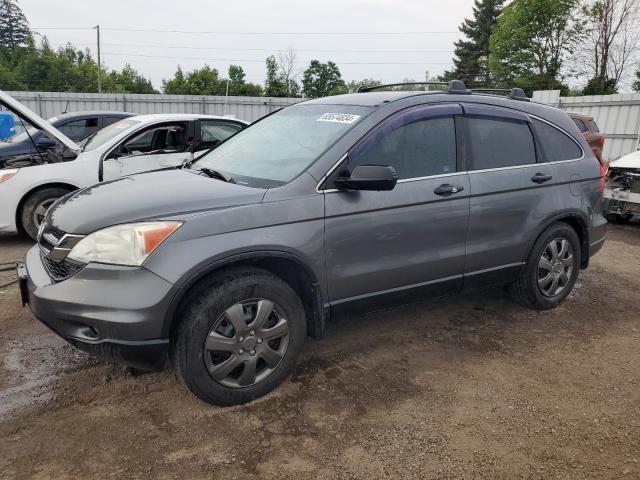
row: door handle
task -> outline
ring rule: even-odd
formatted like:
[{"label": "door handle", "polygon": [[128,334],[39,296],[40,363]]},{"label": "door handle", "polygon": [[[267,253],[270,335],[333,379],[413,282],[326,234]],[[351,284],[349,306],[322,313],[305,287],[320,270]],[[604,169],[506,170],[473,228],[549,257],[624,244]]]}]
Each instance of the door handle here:
[{"label": "door handle", "polygon": [[442,184],[434,190],[434,194],[442,196],[446,196],[457,193],[464,190],[464,187],[457,185],[446,184]]},{"label": "door handle", "polygon": [[540,184],[544,183],[552,179],[552,175],[548,175],[540,173],[536,173],[532,178],[531,176],[531,181]]}]

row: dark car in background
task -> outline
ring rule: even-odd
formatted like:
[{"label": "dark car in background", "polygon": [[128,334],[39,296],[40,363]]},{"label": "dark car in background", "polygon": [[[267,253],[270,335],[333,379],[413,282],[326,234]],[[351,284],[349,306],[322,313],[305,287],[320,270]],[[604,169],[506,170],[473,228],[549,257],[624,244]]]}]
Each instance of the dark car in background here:
[{"label": "dark car in background", "polygon": [[583,135],[597,159],[602,163],[602,153],[605,141],[604,135],[600,133],[600,129],[594,119],[590,116],[577,113],[567,113]]},{"label": "dark car in background", "polygon": [[[122,119],[135,115],[134,113],[124,112],[98,111],[84,111],[86,112],[65,113],[48,119],[48,122],[72,140],[77,143],[99,130]],[[53,151],[59,154],[62,148],[59,142],[48,137],[40,130],[30,126],[28,129],[0,142],[0,168],[4,168],[6,160],[19,156],[34,154],[39,152]]]}]

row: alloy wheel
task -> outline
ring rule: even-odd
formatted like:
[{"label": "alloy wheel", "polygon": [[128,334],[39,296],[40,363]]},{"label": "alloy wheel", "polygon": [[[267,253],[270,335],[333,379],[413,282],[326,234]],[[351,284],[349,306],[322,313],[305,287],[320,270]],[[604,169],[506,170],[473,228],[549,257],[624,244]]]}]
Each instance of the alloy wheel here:
[{"label": "alloy wheel", "polygon": [[214,323],[207,336],[203,347],[205,363],[211,377],[217,382],[228,387],[239,388],[257,384],[275,371],[286,353],[289,342],[289,323],[283,314],[283,310],[275,303],[266,299],[251,299],[231,305]]},{"label": "alloy wheel", "polygon": [[542,294],[547,297],[554,297],[560,294],[567,286],[571,278],[574,266],[573,250],[569,241],[564,238],[554,238],[545,248],[538,263],[537,274],[537,278],[538,286]]},{"label": "alloy wheel", "polygon": [[38,204],[33,211],[32,217],[37,232],[45,216],[47,211],[51,206],[58,198],[48,198],[38,203]]}]

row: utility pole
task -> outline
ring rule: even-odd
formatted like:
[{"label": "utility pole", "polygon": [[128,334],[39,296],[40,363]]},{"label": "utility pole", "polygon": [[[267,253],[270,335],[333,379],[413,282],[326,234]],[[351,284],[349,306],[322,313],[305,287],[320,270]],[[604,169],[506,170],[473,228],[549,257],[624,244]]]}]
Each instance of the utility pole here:
[{"label": "utility pole", "polygon": [[98,82],[98,93],[101,93],[101,64],[100,43],[100,25],[95,25],[97,26],[93,27],[97,32],[97,56],[98,74],[97,78]]}]

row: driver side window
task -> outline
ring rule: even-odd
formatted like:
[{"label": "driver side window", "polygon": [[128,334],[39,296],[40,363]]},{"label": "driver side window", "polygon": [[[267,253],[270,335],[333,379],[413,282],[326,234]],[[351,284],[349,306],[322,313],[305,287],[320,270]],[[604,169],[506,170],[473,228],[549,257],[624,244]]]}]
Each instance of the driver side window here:
[{"label": "driver side window", "polygon": [[163,125],[146,130],[135,135],[120,146],[116,152],[116,156],[142,155],[149,154],[167,154],[183,152],[188,149],[188,145],[186,131],[186,126],[181,124],[174,125]]}]

